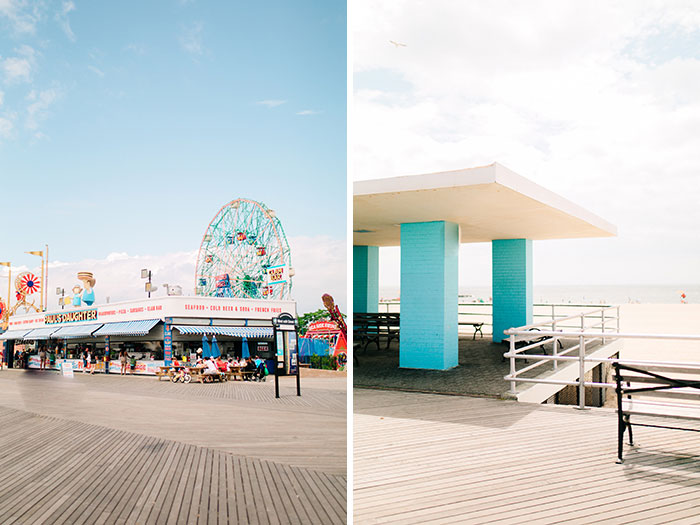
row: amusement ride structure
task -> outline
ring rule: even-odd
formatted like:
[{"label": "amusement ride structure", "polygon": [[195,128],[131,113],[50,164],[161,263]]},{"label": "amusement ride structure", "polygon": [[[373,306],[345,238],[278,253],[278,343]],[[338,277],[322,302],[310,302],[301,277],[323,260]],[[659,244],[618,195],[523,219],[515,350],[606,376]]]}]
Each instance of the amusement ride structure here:
[{"label": "amusement ride structure", "polygon": [[289,245],[279,220],[273,211],[262,203],[248,199],[238,198],[223,206],[209,224],[202,239],[196,265],[195,278],[195,294],[202,296],[264,299],[290,299],[293,273]]}]

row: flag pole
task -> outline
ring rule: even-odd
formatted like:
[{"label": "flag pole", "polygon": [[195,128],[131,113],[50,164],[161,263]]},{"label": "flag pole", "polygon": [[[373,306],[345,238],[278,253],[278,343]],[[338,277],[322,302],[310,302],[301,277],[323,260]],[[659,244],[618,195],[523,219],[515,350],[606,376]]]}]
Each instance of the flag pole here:
[{"label": "flag pole", "polygon": [[45,307],[44,311],[48,309],[48,284],[47,286],[48,277],[49,252],[48,244],[46,244],[45,247],[46,262],[45,263],[46,270],[45,271],[45,279],[43,282],[42,295],[43,293],[45,297],[45,301],[44,303]]}]

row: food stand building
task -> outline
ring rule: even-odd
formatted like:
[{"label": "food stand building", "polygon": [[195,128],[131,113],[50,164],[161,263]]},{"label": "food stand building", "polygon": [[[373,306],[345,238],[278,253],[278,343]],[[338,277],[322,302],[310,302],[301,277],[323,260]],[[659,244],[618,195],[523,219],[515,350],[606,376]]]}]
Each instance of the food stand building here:
[{"label": "food stand building", "polygon": [[[119,373],[118,351],[126,350],[137,358],[135,374],[154,374],[159,366],[170,365],[173,359],[191,356],[202,346],[202,338],[215,336],[222,354],[241,356],[245,340],[251,355],[257,355],[266,360],[274,360],[273,319],[284,312],[296,317],[296,305],[295,301],[199,297],[168,296],[82,308],[12,316],[9,321],[8,330],[0,336],[4,362],[11,367],[15,352],[23,350],[29,355],[28,367],[39,367],[37,352],[41,345],[50,350],[58,350],[59,357],[66,358],[77,369],[83,368],[79,353],[86,347],[101,357],[108,351],[111,358],[108,371]],[[104,359],[98,369],[104,370]]]}]

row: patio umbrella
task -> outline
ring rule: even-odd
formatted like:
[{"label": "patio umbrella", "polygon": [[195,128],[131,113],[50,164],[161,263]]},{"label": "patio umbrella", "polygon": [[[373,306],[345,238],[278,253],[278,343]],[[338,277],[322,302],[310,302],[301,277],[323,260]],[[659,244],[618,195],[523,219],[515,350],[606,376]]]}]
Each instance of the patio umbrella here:
[{"label": "patio umbrella", "polygon": [[205,333],[202,338],[202,358],[207,358],[211,357],[211,355],[210,346],[207,338]]},{"label": "patio umbrella", "polygon": [[216,358],[221,356],[221,355],[215,335],[212,336],[211,349],[211,353],[212,357]]},{"label": "patio umbrella", "polygon": [[247,338],[245,336],[242,341],[242,357],[247,359],[250,358],[250,354],[248,344]]}]

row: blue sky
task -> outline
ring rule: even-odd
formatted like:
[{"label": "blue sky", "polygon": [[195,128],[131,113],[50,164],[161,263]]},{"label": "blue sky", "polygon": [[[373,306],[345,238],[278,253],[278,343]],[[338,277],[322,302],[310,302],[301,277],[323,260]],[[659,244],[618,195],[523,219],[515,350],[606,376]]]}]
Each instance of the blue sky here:
[{"label": "blue sky", "polygon": [[0,200],[4,219],[0,259],[31,266],[36,259],[22,253],[49,244],[52,260],[69,261],[104,258],[113,252],[149,256],[197,249],[207,224],[222,205],[239,196],[260,200],[276,210],[288,237],[317,237],[343,243],[346,236],[346,5],[344,1],[205,2],[201,1],[113,2],[0,0]]},{"label": "blue sky", "polygon": [[4,94],[0,117],[12,123],[0,140],[0,176],[4,217],[11,217],[1,246],[5,258],[48,242],[56,258],[97,257],[116,251],[153,253],[196,246],[206,226],[221,205],[241,195],[263,201],[278,211],[288,234],[345,236],[346,19],[344,2],[170,2],[30,2],[22,9],[28,29],[6,14],[0,17],[0,60],[26,60],[26,74],[5,74],[0,89]]}]

